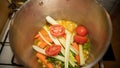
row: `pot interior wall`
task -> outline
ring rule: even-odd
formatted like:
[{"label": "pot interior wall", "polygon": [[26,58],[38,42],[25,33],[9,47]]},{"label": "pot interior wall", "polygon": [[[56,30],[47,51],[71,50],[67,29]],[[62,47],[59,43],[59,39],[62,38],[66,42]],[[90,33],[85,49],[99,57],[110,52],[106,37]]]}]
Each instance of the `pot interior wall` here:
[{"label": "pot interior wall", "polygon": [[37,63],[37,59],[36,59],[34,50],[32,49],[33,39],[34,36],[41,28],[46,22],[45,17],[49,15],[50,16],[54,18],[56,20],[64,19],[73,21],[80,25],[80,24],[86,26],[88,30],[90,39],[92,46],[91,50],[91,54],[90,58],[87,62],[87,64],[91,66],[101,58],[107,49],[108,45],[107,44],[109,43],[111,35],[111,27],[110,20],[107,15],[104,9],[98,5],[95,1],[91,0],[75,0],[77,1],[71,0],[39,0],[33,1],[35,0],[29,0],[25,5],[21,7],[20,11],[18,11],[11,25],[10,36],[10,40],[11,46],[15,54],[22,63],[27,66],[33,68],[39,68],[40,65]]}]

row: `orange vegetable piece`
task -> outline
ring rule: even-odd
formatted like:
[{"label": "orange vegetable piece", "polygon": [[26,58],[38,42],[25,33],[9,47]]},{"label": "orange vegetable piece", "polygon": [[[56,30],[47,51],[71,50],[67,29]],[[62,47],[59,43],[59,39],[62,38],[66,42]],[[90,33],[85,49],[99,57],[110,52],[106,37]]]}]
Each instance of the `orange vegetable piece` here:
[{"label": "orange vegetable piece", "polygon": [[77,43],[75,42],[72,43],[72,44],[74,48],[78,51],[79,51],[79,47]]},{"label": "orange vegetable piece", "polygon": [[[79,52],[79,46],[76,42],[72,42],[74,43],[72,44],[75,49]],[[76,59],[78,64],[80,64],[80,56],[79,55],[75,55],[75,59]]]},{"label": "orange vegetable piece", "polygon": [[43,63],[47,63],[46,56],[40,53],[37,53],[36,55]]},{"label": "orange vegetable piece", "polygon": [[39,43],[39,47],[41,48],[45,48],[47,45],[47,43],[43,42],[42,41],[40,45]]},{"label": "orange vegetable piece", "polygon": [[54,68],[53,64],[51,63],[47,63],[47,67],[50,68]]},{"label": "orange vegetable piece", "polygon": [[36,38],[40,37],[39,34],[37,34],[33,37]]},{"label": "orange vegetable piece", "polygon": [[45,39],[51,43],[54,41],[49,37],[49,36],[47,32],[43,29],[40,30],[40,31],[42,35],[43,35]]},{"label": "orange vegetable piece", "polygon": [[47,67],[48,68],[54,68],[53,64],[49,62],[47,62],[46,56],[40,53],[37,53],[36,55]]},{"label": "orange vegetable piece", "polygon": [[77,60],[77,64],[80,64],[80,59],[79,55],[75,55],[75,59]]}]

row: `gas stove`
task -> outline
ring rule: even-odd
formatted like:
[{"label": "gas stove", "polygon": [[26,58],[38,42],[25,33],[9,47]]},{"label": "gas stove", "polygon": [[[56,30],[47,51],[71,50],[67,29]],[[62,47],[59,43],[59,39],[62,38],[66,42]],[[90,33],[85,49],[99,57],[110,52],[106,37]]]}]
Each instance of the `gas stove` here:
[{"label": "gas stove", "polygon": [[[4,33],[4,35],[1,41],[0,42],[0,68],[23,68],[24,66],[17,62],[17,61],[14,54],[11,49],[9,39],[9,31],[10,23],[11,19],[8,21],[8,25],[5,27],[7,27]],[[98,62],[99,66],[99,68],[104,68],[104,66],[103,61],[107,61],[105,60],[110,61],[115,60],[114,56],[111,46],[111,44],[107,52],[104,56],[103,59],[102,59]],[[13,17],[15,14],[16,13],[13,13]],[[107,57],[110,56],[112,57]]]},{"label": "gas stove", "polygon": [[17,67],[22,68],[24,68],[22,67],[24,66],[17,62],[17,61],[14,55],[14,54],[11,49],[9,39],[9,30],[10,24],[12,17],[16,14],[14,13],[16,12],[12,13],[11,17],[8,19],[7,24],[5,27],[6,27],[5,32],[4,30],[4,34],[1,41],[0,42],[0,68],[19,68]]},{"label": "gas stove", "polygon": [[[9,41],[9,29],[11,20],[15,14],[18,9],[19,11],[19,7],[16,11],[15,9],[15,12],[12,13],[9,18],[7,22],[7,26],[6,24],[4,31],[2,32],[4,33],[2,37],[2,40],[0,40],[0,68],[23,68],[24,66],[17,62],[17,61],[14,54],[11,49]],[[115,60],[115,59],[112,49],[111,44],[109,48],[108,49],[108,50],[102,59],[98,62],[99,66],[99,68],[104,68],[103,60],[104,61],[111,61]],[[103,0],[97,0],[102,3]],[[111,10],[109,8],[106,9]]]}]

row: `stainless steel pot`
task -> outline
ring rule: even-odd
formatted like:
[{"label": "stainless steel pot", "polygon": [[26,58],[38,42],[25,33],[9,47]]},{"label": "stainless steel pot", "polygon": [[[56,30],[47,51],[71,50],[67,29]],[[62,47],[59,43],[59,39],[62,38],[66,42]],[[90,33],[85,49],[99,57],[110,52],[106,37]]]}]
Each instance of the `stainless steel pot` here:
[{"label": "stainless steel pot", "polygon": [[100,60],[105,53],[109,45],[112,33],[112,29],[111,22],[109,15],[105,10],[105,9],[100,6],[99,5],[95,0],[29,0],[31,1],[27,1],[20,9],[17,13],[13,20],[11,24],[10,31],[10,41],[11,47],[17,58],[26,68],[40,68],[40,64],[37,63],[37,61],[34,50],[32,48],[33,41],[33,37],[38,31],[46,22],[45,17],[49,15],[50,16],[57,20],[60,19],[65,19],[74,21],[78,24],[81,24],[87,27],[89,34],[90,39],[92,44],[92,49],[90,53],[91,53],[90,59],[87,60],[87,65],[83,66],[89,68],[91,67]]}]

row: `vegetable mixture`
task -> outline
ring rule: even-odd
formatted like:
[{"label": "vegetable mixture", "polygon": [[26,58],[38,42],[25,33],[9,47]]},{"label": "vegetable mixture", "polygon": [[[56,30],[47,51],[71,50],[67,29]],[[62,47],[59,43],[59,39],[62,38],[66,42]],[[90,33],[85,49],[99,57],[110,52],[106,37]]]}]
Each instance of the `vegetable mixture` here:
[{"label": "vegetable mixture", "polygon": [[47,22],[48,23],[44,25],[40,30],[39,32],[38,30],[38,34],[35,35],[34,40],[33,49],[37,52],[36,55],[37,59],[38,57],[38,62],[41,63],[43,68],[79,68],[84,65],[86,64],[86,60],[89,58],[90,42],[88,36],[88,32],[86,27],[82,25],[77,25],[75,22],[67,20],[57,20],[57,21],[52,18],[53,17],[47,16],[46,18]]}]

